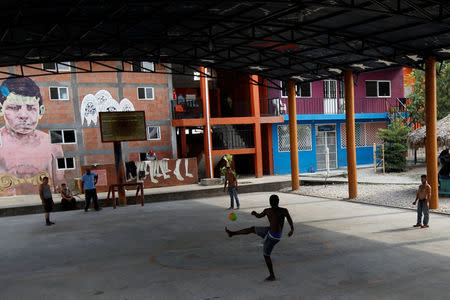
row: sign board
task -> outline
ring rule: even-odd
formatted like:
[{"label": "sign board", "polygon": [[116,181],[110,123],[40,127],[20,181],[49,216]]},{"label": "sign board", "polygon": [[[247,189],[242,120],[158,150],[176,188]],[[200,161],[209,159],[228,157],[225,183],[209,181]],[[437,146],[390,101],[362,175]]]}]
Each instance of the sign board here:
[{"label": "sign board", "polygon": [[147,140],[146,134],[145,111],[127,111],[123,112],[99,112],[100,122],[100,126],[102,142],[111,142],[132,141]]}]

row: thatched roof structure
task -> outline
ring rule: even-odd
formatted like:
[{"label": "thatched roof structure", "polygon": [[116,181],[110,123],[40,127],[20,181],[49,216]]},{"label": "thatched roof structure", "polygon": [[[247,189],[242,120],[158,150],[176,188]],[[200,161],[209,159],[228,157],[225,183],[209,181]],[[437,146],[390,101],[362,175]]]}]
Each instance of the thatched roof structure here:
[{"label": "thatched roof structure", "polygon": [[[437,121],[437,139],[438,147],[446,146],[450,146],[450,114],[445,117]],[[408,134],[408,143],[411,149],[416,149],[425,147],[426,141],[426,126],[425,126],[413,131]]]}]

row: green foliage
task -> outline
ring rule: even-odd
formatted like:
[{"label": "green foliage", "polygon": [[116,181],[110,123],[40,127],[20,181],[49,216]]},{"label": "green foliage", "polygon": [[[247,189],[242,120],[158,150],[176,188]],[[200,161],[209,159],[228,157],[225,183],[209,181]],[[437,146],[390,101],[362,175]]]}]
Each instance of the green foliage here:
[{"label": "green foliage", "polygon": [[380,139],[382,139],[385,145],[385,167],[387,172],[400,172],[404,170],[406,166],[406,157],[405,155],[408,149],[407,140],[407,135],[410,130],[403,122],[402,118],[394,118],[390,124],[389,124],[387,129],[379,129],[378,135]]},{"label": "green foliage", "polygon": [[[223,160],[224,158],[227,162],[227,166],[231,166],[232,160],[233,160],[233,156],[230,154],[228,154],[223,157]],[[224,176],[226,173],[226,166],[222,167],[220,169],[221,176]],[[236,176],[237,174],[234,169],[230,171]]]},{"label": "green foliage", "polygon": [[[415,82],[412,87],[412,91],[409,97],[411,99],[411,103],[407,105],[407,110],[409,115],[414,123],[419,123],[424,126],[425,122],[425,75],[424,71],[418,70],[413,70],[412,77],[414,78]],[[440,119],[446,116],[450,113],[450,61],[446,61],[441,64],[439,62],[436,66],[437,70],[441,70],[439,75],[437,77],[437,118]]]}]

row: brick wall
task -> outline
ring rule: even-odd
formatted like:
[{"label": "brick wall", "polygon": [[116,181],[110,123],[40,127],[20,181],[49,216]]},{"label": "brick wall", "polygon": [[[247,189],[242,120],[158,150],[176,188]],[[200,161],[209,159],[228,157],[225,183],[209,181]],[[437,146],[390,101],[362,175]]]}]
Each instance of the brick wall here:
[{"label": "brick wall", "polygon": [[[159,158],[173,158],[171,131],[168,74],[128,72],[111,72],[111,69],[100,65],[91,65],[87,62],[72,62],[72,71],[75,71],[74,67],[89,69],[94,69],[97,73],[71,73],[45,76],[29,77],[39,86],[45,108],[45,112],[36,129],[48,133],[52,130],[76,130],[76,144],[63,144],[64,157],[73,157],[75,161],[75,170],[66,170],[64,180],[73,186],[73,177],[79,177],[81,170],[80,166],[96,163],[105,164],[114,163],[113,143],[101,143],[99,123],[88,125],[86,121],[82,122],[80,111],[82,101],[85,96],[89,94],[95,95],[99,90],[107,90],[118,103],[124,98],[130,99],[136,110],[145,110],[147,126],[160,126],[161,137],[157,140],[152,140],[123,143],[122,148],[125,160],[139,160],[139,153],[153,149]],[[50,90],[52,86],[68,88],[69,100],[50,100]],[[154,87],[154,100],[138,100],[137,87]],[[31,76],[43,72],[32,68],[24,68],[24,73]],[[120,62],[111,61],[103,63],[114,68],[120,66]],[[13,68],[18,72],[18,67],[5,67],[0,70],[7,71]],[[155,71],[164,71],[163,66],[155,65]],[[131,71],[131,64],[125,64],[125,70]],[[4,126],[4,119],[0,116],[0,128]],[[0,195],[4,195],[5,191],[0,191]],[[40,64],[35,67],[42,68]]]}]

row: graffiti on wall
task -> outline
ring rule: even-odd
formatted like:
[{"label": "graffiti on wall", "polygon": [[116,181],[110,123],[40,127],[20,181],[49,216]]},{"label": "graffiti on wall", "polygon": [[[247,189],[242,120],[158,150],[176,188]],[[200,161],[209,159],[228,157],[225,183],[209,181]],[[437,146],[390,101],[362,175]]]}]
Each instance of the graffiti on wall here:
[{"label": "graffiti on wall", "polygon": [[115,100],[108,91],[104,90],[99,90],[95,95],[91,94],[86,95],[83,99],[81,105],[80,114],[81,112],[81,121],[83,125],[85,119],[88,126],[92,124],[97,125],[99,114],[99,112],[127,111],[134,111],[135,109],[132,103],[129,99],[125,98],[120,101],[120,103]]},{"label": "graffiti on wall", "polygon": [[8,78],[0,85],[0,115],[3,119],[4,125],[0,130],[0,195],[26,194],[35,193],[42,177],[47,176],[52,179],[55,185],[64,179],[64,172],[56,169],[56,158],[63,157],[62,147],[58,144],[51,144],[49,134],[36,129],[39,121],[45,113],[45,109],[39,87],[29,78],[23,77],[21,78]]},{"label": "graffiti on wall", "polygon": [[[136,175],[139,182],[146,178],[148,175],[152,183],[158,183],[157,177],[163,177],[164,180],[171,178],[169,166],[169,160],[165,159],[161,160],[148,160],[139,162],[135,162],[137,171]],[[178,181],[185,181],[183,175],[180,171],[180,167],[182,160],[184,160],[184,176],[187,177],[193,178],[193,174],[189,173],[189,159],[183,159],[177,159],[175,165],[175,169],[172,171]],[[132,180],[136,177],[129,177],[128,180]],[[140,176],[141,173],[144,176]]]}]

